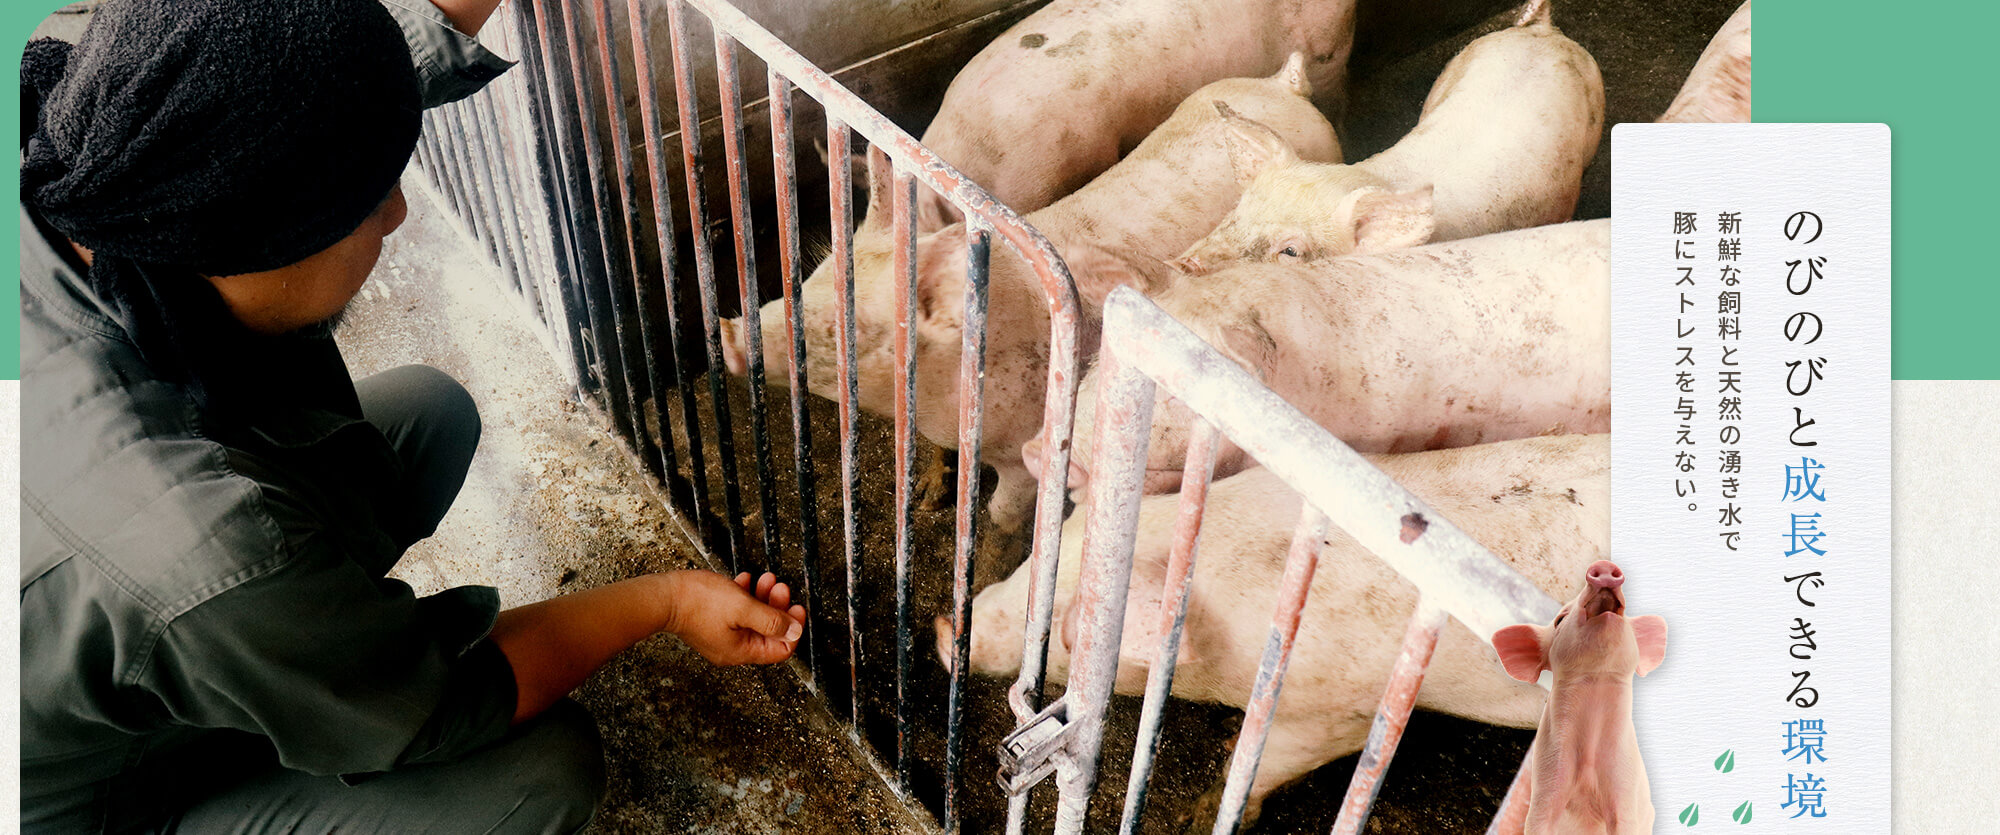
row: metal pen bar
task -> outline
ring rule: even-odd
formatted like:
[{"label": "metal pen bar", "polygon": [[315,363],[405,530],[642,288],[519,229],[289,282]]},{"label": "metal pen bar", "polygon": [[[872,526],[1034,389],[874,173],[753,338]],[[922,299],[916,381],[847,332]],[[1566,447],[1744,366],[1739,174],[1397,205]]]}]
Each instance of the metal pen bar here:
[{"label": "metal pen bar", "polygon": [[504,93],[494,87],[491,92],[474,96],[472,104],[477,137],[482,148],[490,179],[494,182],[500,213],[498,224],[503,245],[509,256],[508,266],[514,274],[516,291],[537,321],[542,319],[540,292],[534,281],[527,230],[518,211],[519,188],[513,180],[512,163],[508,149],[501,138],[501,110],[494,101]]},{"label": "metal pen bar", "polygon": [[1105,351],[1140,367],[1159,384],[1295,489],[1365,547],[1478,634],[1489,634],[1510,624],[1547,622],[1559,605],[1527,579],[1314,422],[1282,400],[1134,290],[1121,287],[1109,296],[1105,310]]},{"label": "metal pen bar", "polygon": [[1116,678],[1129,585],[1155,393],[1154,383],[1141,371],[1107,352],[1100,359],[1101,386],[1096,403],[1095,466],[1088,490],[1087,520],[1082,547],[1082,564],[1070,615],[1076,619],[1075,643],[1071,650],[1068,687],[1063,697],[1068,709],[1068,755],[1057,768],[1059,794],[1055,825],[1056,835],[1077,835],[1083,831],[1088,805],[1097,784],[1105,719]]},{"label": "metal pen bar", "polygon": [[1409,621],[1403,643],[1371,726],[1371,730],[1352,777],[1333,830],[1334,835],[1359,835],[1366,823],[1379,792],[1382,780],[1394,756],[1407,725],[1426,671],[1434,653],[1440,632],[1447,623],[1450,614],[1426,597],[1420,597],[1417,609]]},{"label": "metal pen bar", "polygon": [[[583,151],[584,175],[577,179],[580,186],[586,185],[603,269],[600,274],[602,299],[599,342],[610,341],[610,348],[601,348],[608,361],[616,361],[615,379],[623,386],[606,384],[607,402],[622,433],[643,456],[649,442],[638,410],[649,395],[628,355],[625,319],[633,304],[621,290],[629,287],[630,277],[636,270],[629,259],[631,238],[623,229],[622,206],[613,205],[612,189],[606,178],[598,116],[608,112],[589,80],[576,3],[560,2],[567,60],[571,62],[576,122]],[[621,240],[628,258],[617,257]]]},{"label": "metal pen bar", "polygon": [[544,63],[549,125],[557,142],[555,160],[560,163],[565,204],[556,225],[568,227],[575,233],[568,239],[578,270],[572,274],[576,293],[581,298],[590,326],[578,326],[578,334],[584,341],[597,387],[605,396],[618,432],[630,438],[622,381],[625,376],[620,358],[610,322],[610,300],[604,297],[609,266],[593,202],[583,193],[590,181],[583,155],[584,138],[577,114],[584,113],[573,99],[577,88],[569,58],[569,47],[559,44],[561,21],[548,13],[546,0],[532,0],[541,59]]},{"label": "metal pen bar", "polygon": [[1217,449],[1217,434],[1212,424],[1198,420],[1188,444],[1172,547],[1163,582],[1157,618],[1161,644],[1148,676],[1120,829],[1122,835],[1134,835],[1139,831],[1145,808],[1151,770],[1160,745],[1160,732],[1166,701],[1170,694],[1184,630],[1194,565]]},{"label": "metal pen bar", "polygon": [[[662,271],[667,297],[665,301],[673,390],[677,392],[689,471],[686,482],[669,477],[670,492],[679,497],[705,542],[717,542],[707,485],[707,475],[697,396],[682,367],[686,354],[682,347],[685,331],[680,315],[682,290],[669,180],[654,63],[649,39],[652,3],[648,0],[626,0],[634,57],[641,122]],[[663,446],[675,445],[664,404],[658,404]]]},{"label": "metal pen bar", "polygon": [[467,218],[468,226],[476,229],[486,247],[489,263],[502,267],[502,278],[507,281],[510,290],[516,289],[514,278],[505,267],[505,252],[495,222],[498,216],[498,203],[497,196],[483,166],[477,119],[471,118],[468,102],[461,100],[443,108],[456,127],[459,154],[465,166],[468,183],[473,199],[474,214]]},{"label": "metal pen bar", "polygon": [[577,395],[580,399],[584,389],[600,385],[595,358],[580,323],[567,312],[585,308],[581,292],[583,270],[566,213],[568,189],[553,122],[552,105],[533,91],[553,86],[546,78],[546,67],[541,54],[541,40],[534,12],[527,3],[514,3],[514,17],[522,58],[520,66],[526,77],[518,92],[530,120],[533,163],[529,169],[535,172],[542,197],[543,222],[548,233],[550,265],[553,270],[555,309],[563,314],[559,329],[572,356],[572,367],[577,369]]},{"label": "metal pen bar", "polygon": [[848,692],[851,724],[858,735],[861,728],[860,699],[857,673],[862,655],[858,608],[860,555],[856,499],[858,484],[858,433],[855,411],[859,396],[858,387],[852,234],[853,216],[850,129],[831,113],[827,114],[830,216],[832,243],[830,257],[835,266],[834,285],[837,305],[836,342],[839,393],[838,406],[841,431],[841,477],[848,644]]},{"label": "metal pen bar", "polygon": [[963,755],[964,698],[970,663],[970,630],[973,574],[978,542],[977,516],[979,504],[980,460],[983,426],[988,290],[991,239],[989,230],[976,217],[967,220],[967,278],[964,302],[959,385],[960,395],[955,558],[953,574],[952,659],[947,707],[945,767],[945,826],[948,833],[957,833],[963,827],[960,790]]},{"label": "metal pen bar", "polygon": [[726,543],[725,564],[736,573],[742,549],[742,510],[730,408],[722,379],[724,363],[719,330],[719,314],[709,222],[705,202],[705,170],[701,150],[701,125],[694,89],[692,57],[688,50],[683,4],[677,0],[668,0],[672,49],[675,63],[675,83],[695,261],[708,354],[708,386],[716,429],[715,439],[724,495],[722,526],[726,532]]},{"label": "metal pen bar", "polygon": [[[623,328],[626,317],[636,319],[639,367],[634,369],[627,353],[628,378],[637,375],[631,406],[635,450],[644,464],[655,468],[663,483],[673,476],[672,435],[664,430],[666,419],[659,400],[664,394],[646,302],[649,283],[641,277],[637,238],[626,218],[636,218],[636,187],[629,128],[625,118],[618,60],[612,45],[612,14],[609,0],[594,0],[591,7],[602,83],[602,101],[609,126],[618,203],[615,209],[604,213],[611,219],[611,231],[624,245],[623,280],[614,282],[614,297],[622,302],[618,319],[620,346],[631,345]],[[604,183],[601,164],[593,163],[594,179],[604,200],[610,200],[610,186]],[[658,419],[657,427],[648,423],[646,407],[649,403]]]},{"label": "metal pen bar", "polygon": [[493,212],[490,222],[498,247],[499,265],[513,292],[524,299],[530,296],[525,273],[517,251],[522,244],[523,237],[519,229],[511,225],[509,191],[502,178],[502,167],[495,164],[496,146],[488,134],[487,125],[494,123],[492,114],[482,109],[490,94],[482,92],[464,102],[466,120],[471,129],[472,155],[478,174],[488,186],[489,204]]},{"label": "metal pen bar", "polygon": [[909,561],[915,500],[912,481],[916,444],[914,421],[916,367],[915,328],[918,315],[918,297],[915,240],[915,179],[898,165],[893,176],[892,240],[894,247],[894,274],[898,279],[895,295],[897,309],[903,313],[896,322],[894,419],[896,451],[895,474],[896,531],[894,568],[896,589],[895,706],[896,743],[895,770],[903,794],[911,790],[909,747],[910,702],[908,684],[912,640]]},{"label": "metal pen bar", "polygon": [[817,610],[811,600],[820,587],[817,500],[812,452],[812,433],[807,406],[806,349],[802,299],[799,226],[793,107],[790,83],[773,68],[766,71],[770,106],[780,252],[780,269],[786,321],[788,373],[793,434],[794,474],[799,498],[798,515],[802,585],[794,597],[807,608],[808,622],[800,644],[805,649],[806,665],[817,688],[820,671],[815,644]]},{"label": "metal pen bar", "polygon": [[758,515],[763,564],[771,566],[777,554],[772,513],[775,504],[771,447],[764,381],[765,370],[761,329],[761,298],[755,258],[752,216],[748,205],[749,177],[746,161],[742,95],[734,41],[725,33],[716,30],[713,36],[721,101],[725,155],[738,276],[748,362],[748,395],[750,404],[753,455],[757,476]]},{"label": "metal pen bar", "polygon": [[1328,522],[1324,513],[1309,503],[1302,508],[1281,581],[1270,633],[1251,692],[1228,772],[1218,815],[1212,831],[1217,835],[1233,834],[1239,826],[1268,737],[1272,721]]},{"label": "metal pen bar", "polygon": [[1524,832],[1532,789],[1532,765],[1535,751],[1531,747],[1515,777],[1511,783],[1492,822],[1486,831],[1487,835],[1520,835]]}]

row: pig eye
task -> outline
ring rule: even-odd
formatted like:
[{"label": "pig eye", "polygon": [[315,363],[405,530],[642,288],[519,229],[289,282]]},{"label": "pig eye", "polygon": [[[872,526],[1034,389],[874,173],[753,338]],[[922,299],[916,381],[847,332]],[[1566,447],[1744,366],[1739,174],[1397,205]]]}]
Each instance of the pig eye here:
[{"label": "pig eye", "polygon": [[1559,626],[1560,624],[1570,611],[1566,608],[1559,612],[1552,625],[1553,626]]}]

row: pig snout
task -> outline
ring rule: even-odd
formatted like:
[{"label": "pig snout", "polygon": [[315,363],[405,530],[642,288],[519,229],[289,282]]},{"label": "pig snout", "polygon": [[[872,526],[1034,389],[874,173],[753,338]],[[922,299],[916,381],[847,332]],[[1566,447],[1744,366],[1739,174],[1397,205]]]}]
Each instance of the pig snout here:
[{"label": "pig snout", "polygon": [[[1047,461],[1047,452],[1044,440],[1045,434],[1039,433],[1022,446],[1022,459],[1032,477],[1041,480]],[[1072,489],[1083,487],[1088,482],[1087,471],[1072,459],[1068,464],[1066,487]]]},{"label": "pig snout", "polygon": [[1624,602],[1621,589],[1625,578],[1618,566],[1607,560],[1598,560],[1586,570],[1587,589],[1582,612],[1587,617],[1594,617],[1603,613],[1624,614]]},{"label": "pig snout", "polygon": [[719,322],[720,338],[725,366],[731,374],[740,376],[748,374],[748,352],[742,319],[721,319]]}]

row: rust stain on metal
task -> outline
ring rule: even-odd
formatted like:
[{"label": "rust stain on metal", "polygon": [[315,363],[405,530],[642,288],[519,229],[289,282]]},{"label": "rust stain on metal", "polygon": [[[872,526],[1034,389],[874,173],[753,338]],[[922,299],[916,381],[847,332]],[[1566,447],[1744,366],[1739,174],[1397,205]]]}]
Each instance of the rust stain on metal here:
[{"label": "rust stain on metal", "polygon": [[1430,523],[1419,513],[1410,513],[1401,518],[1402,528],[1399,540],[1404,544],[1412,544],[1426,532]]}]

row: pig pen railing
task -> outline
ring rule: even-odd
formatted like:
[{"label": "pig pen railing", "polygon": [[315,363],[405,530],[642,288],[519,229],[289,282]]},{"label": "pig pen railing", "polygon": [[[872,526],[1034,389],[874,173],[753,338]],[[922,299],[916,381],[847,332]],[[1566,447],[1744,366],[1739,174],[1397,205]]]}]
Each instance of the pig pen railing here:
[{"label": "pig pen railing", "polygon": [[[574,362],[580,394],[602,405],[637,460],[663,484],[676,516],[717,567],[755,572],[796,554],[800,568],[795,597],[811,614],[799,651],[807,685],[817,693],[844,682],[848,717],[864,745],[861,688],[857,517],[880,506],[857,498],[858,397],[852,139],[857,132],[894,166],[891,207],[895,286],[895,749],[890,755],[894,789],[911,797],[911,535],[915,449],[916,186],[922,184],[965,215],[968,252],[959,392],[950,687],[946,715],[943,822],[948,832],[959,830],[972,561],[978,542],[988,262],[996,236],[1031,268],[1045,294],[1050,327],[1044,420],[1052,445],[1035,505],[1031,553],[1054,572],[1079,364],[1079,303],[1067,268],[1042,235],[806,58],[723,0],[507,0],[513,14],[497,16],[496,36],[520,56],[519,76],[429,115],[419,162],[556,348]],[[834,266],[845,602],[823,596],[806,373],[794,90],[820,104],[826,122],[830,259]],[[777,497],[767,416],[757,244],[738,49],[747,49],[767,67],[768,119],[794,448],[792,477],[798,489],[797,538],[773,522]],[[730,401],[724,388],[720,285],[711,235],[731,227],[746,350],[756,512],[745,512]],[[687,9],[711,28],[729,216],[710,216],[711,180]],[[680,155],[669,154],[652,39],[657,5],[666,5]],[[845,671],[813,651],[845,603]],[[1019,717],[1034,716],[1041,691],[1039,665],[1012,701]],[[635,85],[644,160],[638,158],[622,106],[628,83]],[[700,330],[682,318],[689,292],[698,297]],[[719,474],[722,507],[712,507],[709,462]],[[631,45],[629,65],[614,46],[622,25]],[[697,390],[705,363],[709,414],[703,415]],[[1045,646],[1051,608],[1036,609]],[[652,241],[637,228],[650,214]]]},{"label": "pig pen railing", "polygon": [[[1002,781],[1023,797],[1039,780],[1054,774],[1059,790],[1055,832],[1081,833],[1088,804],[1097,785],[1106,715],[1116,678],[1156,387],[1165,389],[1201,418],[1189,442],[1175,533],[1157,613],[1139,612],[1136,616],[1158,618],[1162,640],[1148,678],[1121,824],[1123,833],[1138,832],[1153,758],[1158,749],[1161,711],[1172,684],[1218,435],[1229,438],[1306,499],[1287,558],[1271,629],[1229,767],[1214,833],[1237,830],[1265,744],[1328,522],[1338,525],[1420,590],[1419,599],[1333,831],[1360,833],[1405,727],[1441,630],[1454,617],[1483,637],[1513,623],[1547,623],[1558,605],[1536,586],[1135,291],[1123,287],[1110,295],[1105,311],[1092,464],[1076,600],[1077,633],[1065,694],[1007,738]],[[1518,831],[1526,810],[1523,780],[1518,773],[1490,831]]]}]

